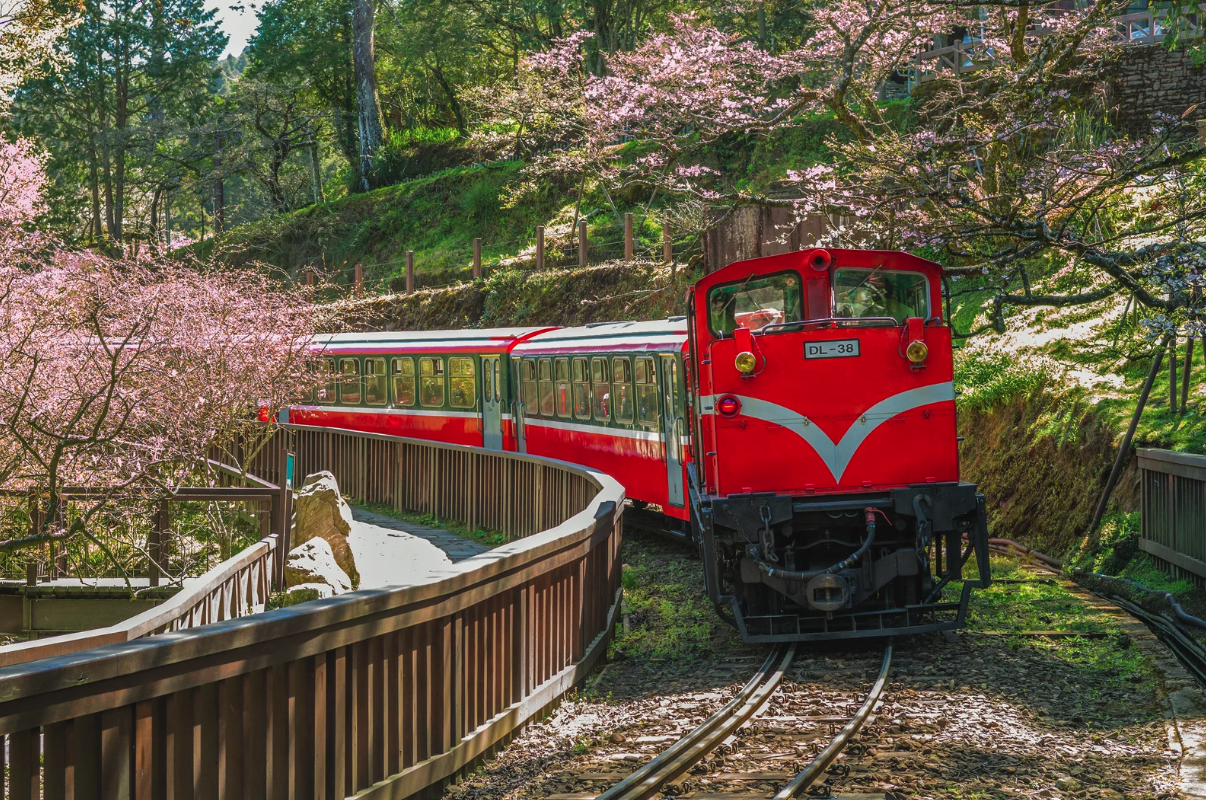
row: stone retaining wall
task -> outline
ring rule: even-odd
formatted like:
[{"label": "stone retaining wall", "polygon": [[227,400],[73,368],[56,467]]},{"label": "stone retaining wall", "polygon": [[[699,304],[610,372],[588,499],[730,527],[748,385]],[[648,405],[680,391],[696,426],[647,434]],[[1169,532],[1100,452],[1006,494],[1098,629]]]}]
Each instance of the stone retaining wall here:
[{"label": "stone retaining wall", "polygon": [[1135,134],[1142,134],[1149,130],[1152,116],[1158,112],[1180,117],[1189,107],[1202,104],[1188,115],[1188,119],[1197,120],[1206,118],[1206,65],[1195,65],[1193,54],[1184,50],[1167,51],[1162,45],[1142,45],[1126,48],[1114,68],[1108,86],[1108,101],[1113,121],[1122,129]]}]

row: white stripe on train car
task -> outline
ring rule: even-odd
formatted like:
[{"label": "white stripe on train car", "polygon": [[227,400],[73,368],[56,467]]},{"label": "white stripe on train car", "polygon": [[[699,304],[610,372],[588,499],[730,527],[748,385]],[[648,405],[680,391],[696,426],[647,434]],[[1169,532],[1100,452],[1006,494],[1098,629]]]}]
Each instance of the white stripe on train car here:
[{"label": "white stripe on train car", "polygon": [[541,427],[567,431],[648,441],[661,441],[661,435],[655,432],[618,429],[532,418],[525,419],[525,425],[529,427]]},{"label": "white stripe on train car", "polygon": [[450,411],[434,409],[416,409],[377,407],[346,407],[334,405],[311,405],[309,406],[294,406],[296,410],[316,412],[363,413],[408,416],[431,416],[461,418],[475,418],[479,416],[476,411]]},{"label": "white stripe on train car", "polygon": [[[880,401],[861,413],[838,442],[834,441],[812,421],[795,411],[764,400],[732,394],[741,403],[739,415],[781,426],[800,436],[822,459],[836,482],[840,481],[849,463],[867,436],[885,421],[906,411],[939,402],[955,400],[953,382],[944,382],[907,390]],[[728,394],[701,396],[703,414],[714,414],[714,404],[719,399]]]}]

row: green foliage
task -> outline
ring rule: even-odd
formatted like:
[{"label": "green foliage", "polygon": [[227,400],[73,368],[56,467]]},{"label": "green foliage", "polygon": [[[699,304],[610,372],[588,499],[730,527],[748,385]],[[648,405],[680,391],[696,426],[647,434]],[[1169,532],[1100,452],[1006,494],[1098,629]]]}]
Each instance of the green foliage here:
[{"label": "green foliage", "polygon": [[966,410],[988,410],[997,405],[1013,398],[1030,394],[1054,383],[1054,378],[1050,373],[1047,365],[1034,359],[1020,359],[1015,355],[985,348],[973,350],[964,349],[956,351],[954,365],[954,380],[956,389],[961,392],[960,407]]}]

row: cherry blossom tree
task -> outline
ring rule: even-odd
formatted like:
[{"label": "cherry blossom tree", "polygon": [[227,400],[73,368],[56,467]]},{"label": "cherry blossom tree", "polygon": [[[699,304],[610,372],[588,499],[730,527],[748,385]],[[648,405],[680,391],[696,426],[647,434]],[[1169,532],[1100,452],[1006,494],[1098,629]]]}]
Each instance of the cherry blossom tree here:
[{"label": "cherry blossom tree", "polygon": [[[283,288],[266,275],[252,270],[222,271],[165,259],[116,260],[89,253],[71,252],[14,224],[0,227],[0,487],[39,498],[41,524],[26,534],[0,540],[0,553],[83,537],[117,564],[108,530],[122,514],[139,513],[183,484],[206,479],[204,463],[210,448],[239,437],[254,425],[260,408],[278,409],[309,389],[314,379],[306,346],[320,319],[305,292]],[[1,205],[0,219],[20,222],[34,203],[29,194],[37,179],[28,180]],[[90,487],[87,496],[73,492],[71,521],[56,513],[69,487]]]},{"label": "cherry blossom tree", "polygon": [[[971,6],[947,0],[844,0],[811,6],[811,36],[800,49],[771,54],[686,16],[676,19],[671,30],[611,59],[612,74],[590,81],[586,88],[588,129],[578,152],[597,161],[597,173],[613,187],[639,186],[724,207],[746,204],[785,206],[803,215],[821,212],[852,218],[855,222],[831,237],[836,243],[915,248],[945,263],[950,273],[994,294],[994,325],[1010,305],[1078,305],[1125,291],[1140,303],[1183,322],[1198,279],[1206,195],[1202,192],[1204,149],[1182,119],[1159,119],[1141,136],[1113,130],[1101,74],[1124,45],[1112,19],[1126,9],[1123,0],[1095,3],[1079,10],[1004,0]],[[712,144],[732,135],[766,136],[804,124],[814,113],[830,114],[848,133],[829,140],[833,163],[799,165],[772,196],[742,189],[712,161]],[[894,71],[915,69],[914,54],[958,28],[971,31],[957,53],[958,70],[929,69],[904,121],[886,119],[876,101],[878,90]],[[1033,281],[1052,260],[1090,270],[1087,290],[1035,292]]]}]

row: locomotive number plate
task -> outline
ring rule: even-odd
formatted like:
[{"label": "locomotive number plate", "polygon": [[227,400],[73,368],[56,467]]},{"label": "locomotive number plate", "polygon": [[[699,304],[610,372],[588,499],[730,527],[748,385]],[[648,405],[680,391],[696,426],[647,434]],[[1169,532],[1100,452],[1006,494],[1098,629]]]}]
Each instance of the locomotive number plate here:
[{"label": "locomotive number plate", "polygon": [[813,342],[805,342],[804,347],[806,359],[822,359],[833,358],[856,357],[860,355],[860,342],[857,338],[847,340],[840,340]]}]

